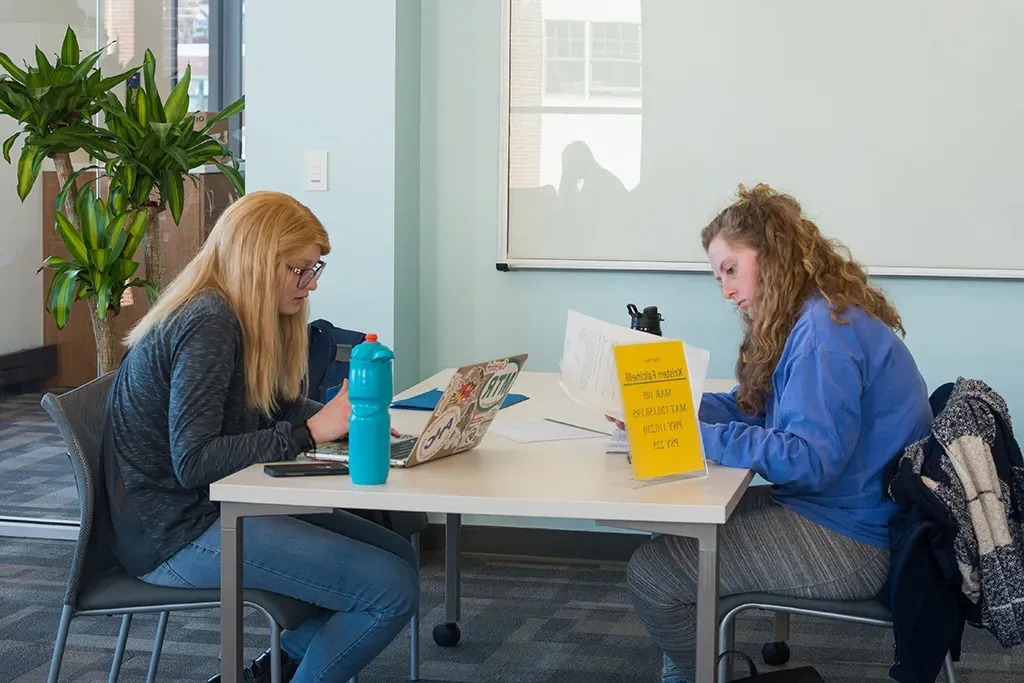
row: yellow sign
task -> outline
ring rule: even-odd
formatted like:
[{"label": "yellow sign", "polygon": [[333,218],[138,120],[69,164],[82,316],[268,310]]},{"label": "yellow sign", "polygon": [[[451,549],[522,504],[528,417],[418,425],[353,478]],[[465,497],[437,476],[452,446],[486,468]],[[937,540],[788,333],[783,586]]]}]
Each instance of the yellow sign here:
[{"label": "yellow sign", "polygon": [[683,343],[679,341],[619,345],[614,348],[622,396],[634,478],[638,480],[654,479],[667,476],[703,471],[704,465],[698,421],[694,408]]}]

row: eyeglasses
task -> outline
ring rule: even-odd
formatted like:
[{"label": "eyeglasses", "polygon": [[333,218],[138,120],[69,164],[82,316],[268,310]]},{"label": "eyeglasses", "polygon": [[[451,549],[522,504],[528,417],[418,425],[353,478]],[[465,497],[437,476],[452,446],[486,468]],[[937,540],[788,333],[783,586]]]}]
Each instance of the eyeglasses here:
[{"label": "eyeglasses", "polygon": [[300,268],[286,264],[285,267],[298,276],[298,288],[307,288],[314,280],[318,280],[321,273],[326,265],[324,261],[320,260],[311,268]]}]

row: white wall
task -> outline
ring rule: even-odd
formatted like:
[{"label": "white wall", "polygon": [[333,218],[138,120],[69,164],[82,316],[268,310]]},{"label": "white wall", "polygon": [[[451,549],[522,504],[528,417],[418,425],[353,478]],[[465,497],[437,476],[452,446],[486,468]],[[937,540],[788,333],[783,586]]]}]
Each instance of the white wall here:
[{"label": "white wall", "polygon": [[[309,206],[327,227],[333,248],[317,292],[311,298],[312,316],[326,318],[338,326],[376,333],[396,351],[396,386],[408,386],[418,373],[418,320],[407,314],[404,297],[415,299],[418,280],[416,265],[418,213],[402,206],[397,210],[403,221],[399,235],[413,234],[413,239],[396,240],[396,202],[412,194],[418,174],[418,79],[404,75],[409,64],[418,61],[418,51],[399,50],[397,39],[401,4],[402,32],[419,33],[418,3],[406,6],[408,0],[311,0],[287,7],[274,0],[249,0],[246,8],[247,190],[270,189],[290,193]],[[327,150],[329,190],[324,193],[303,190],[302,161],[306,150]],[[395,146],[400,131],[402,147]]]},{"label": "white wall", "polygon": [[[11,151],[12,164],[0,161],[0,293],[0,355],[41,346],[43,342],[43,304],[42,275],[35,273],[44,257],[42,249],[42,207],[41,176],[31,194],[22,203],[17,194],[17,162],[22,146],[20,141]],[[44,3],[27,3],[23,0],[0,0],[0,49],[19,65],[25,60],[34,61],[34,49],[37,44],[46,52],[51,62],[59,51],[68,24],[73,25],[83,50],[95,50],[95,1],[84,3],[87,9],[74,0],[49,0]],[[0,140],[5,140],[19,129],[18,123],[3,115],[0,119]],[[47,162],[44,169],[53,167]]]}]

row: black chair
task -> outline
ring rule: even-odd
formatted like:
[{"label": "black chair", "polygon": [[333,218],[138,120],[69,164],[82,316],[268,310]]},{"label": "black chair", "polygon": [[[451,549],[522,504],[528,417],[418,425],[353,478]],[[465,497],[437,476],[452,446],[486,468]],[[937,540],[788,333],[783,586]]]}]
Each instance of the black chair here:
[{"label": "black chair", "polygon": [[[775,612],[775,641],[764,644],[762,655],[767,664],[777,666],[785,664],[789,659],[790,654],[787,642],[789,635],[789,615],[794,614],[846,622],[892,628],[892,614],[879,602],[874,600],[852,601],[835,601],[794,598],[758,593],[747,593],[720,598],[719,604],[720,623],[719,630],[719,654],[734,649],[735,635],[735,618],[744,611],[755,609]],[[719,666],[718,681],[729,681],[731,657],[722,657]],[[946,683],[956,683],[951,657],[947,652],[944,667]]]},{"label": "black chair", "polygon": [[[167,588],[148,584],[128,575],[118,564],[107,542],[110,532],[105,486],[101,475],[101,438],[105,405],[114,374],[110,373],[62,395],[46,394],[41,403],[56,424],[67,446],[79,494],[81,519],[75,553],[69,573],[62,611],[47,683],[57,683],[70,624],[74,617],[123,615],[109,679],[112,683],[118,678],[133,615],[158,613],[159,619],[146,683],[154,682],[170,611],[220,608],[220,591]],[[244,603],[259,610],[267,618],[270,632],[273,683],[280,683],[280,631],[298,628],[314,611],[313,605],[267,591],[245,590],[243,596]],[[414,646],[412,666],[415,676],[417,660]]]}]

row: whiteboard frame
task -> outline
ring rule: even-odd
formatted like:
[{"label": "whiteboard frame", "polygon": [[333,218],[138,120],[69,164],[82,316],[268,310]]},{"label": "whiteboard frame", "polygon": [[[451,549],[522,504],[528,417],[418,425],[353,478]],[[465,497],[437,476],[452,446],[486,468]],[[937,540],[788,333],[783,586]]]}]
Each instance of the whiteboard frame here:
[{"label": "whiteboard frame", "polygon": [[[511,105],[510,98],[511,0],[501,0],[500,79],[500,116],[498,258],[495,265],[498,271],[527,270],[570,270],[656,272],[711,272],[710,264],[704,262],[638,261],[591,259],[510,258],[509,253],[509,203],[510,125]],[[889,277],[960,278],[985,279],[1024,279],[1024,269],[865,266],[870,276]]]}]

